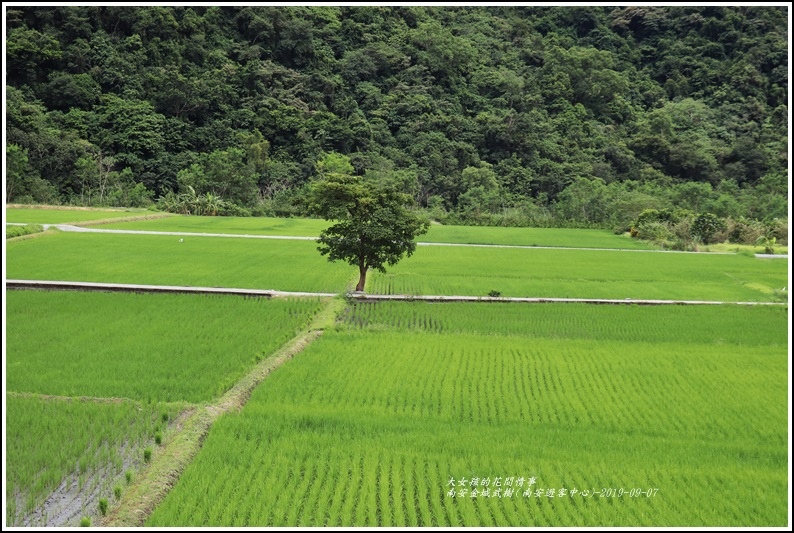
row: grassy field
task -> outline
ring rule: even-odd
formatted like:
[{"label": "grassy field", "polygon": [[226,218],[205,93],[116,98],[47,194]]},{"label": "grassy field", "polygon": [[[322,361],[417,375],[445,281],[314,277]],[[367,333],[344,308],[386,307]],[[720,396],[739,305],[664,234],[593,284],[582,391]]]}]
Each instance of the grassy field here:
[{"label": "grassy field", "polygon": [[[785,260],[770,260],[741,255],[678,254],[648,252],[420,246],[413,256],[388,269],[386,274],[371,272],[366,291],[378,294],[433,294],[486,296],[490,291],[499,291],[502,296],[640,299],[675,299],[729,301],[771,301],[777,298],[775,291],[787,286],[787,264]],[[358,271],[345,263],[330,263],[316,251],[316,244],[309,241],[283,241],[189,237],[180,243],[176,236],[168,236],[63,233],[43,238],[8,244],[7,274],[9,279],[34,279],[228,287],[340,293],[352,288]]]},{"label": "grassy field", "polygon": [[7,391],[67,396],[121,397],[144,401],[206,401],[223,393],[248,369],[293,336],[321,306],[320,300],[267,300],[225,296],[16,291],[7,291]]},{"label": "grassy field", "polygon": [[201,452],[146,524],[153,526],[770,526],[785,526],[787,513],[787,311],[779,308],[588,307],[579,305],[497,306],[490,304],[438,305],[402,303],[355,308],[335,331],[330,331],[263,383],[240,413],[221,418],[212,429]]},{"label": "grassy field", "polygon": [[769,301],[775,299],[775,291],[787,286],[787,260],[759,259],[753,256],[574,250],[419,247],[414,255],[388,270],[386,274],[373,272],[368,280],[367,291],[378,294],[415,294],[487,296],[490,291],[499,291],[502,296],[591,298],[674,299],[723,301]]},{"label": "grassy field", "polygon": [[588,248],[627,249],[653,249],[650,244],[622,235],[615,235],[612,231],[604,230],[579,229],[541,228],[490,227],[454,226],[432,225],[426,235],[421,236],[418,240],[426,242],[536,246]]},{"label": "grassy field", "polygon": [[539,305],[509,304],[478,304],[462,303],[381,302],[357,304],[346,309],[337,326],[339,330],[352,330],[490,335],[500,337],[526,337],[596,341],[630,341],[634,339],[649,343],[666,343],[671,341],[671,332],[675,332],[675,341],[683,343],[726,345],[771,345],[778,348],[786,346],[785,324],[787,311],[784,307],[692,306],[678,306],[668,307],[628,305],[543,304]]},{"label": "grassy field", "polygon": [[6,225],[6,239],[37,233],[44,231],[44,228],[40,225],[34,224],[21,225],[23,226],[15,225]]},{"label": "grassy field", "polygon": [[[624,236],[615,235],[607,230],[550,229],[458,226],[448,226],[433,224],[427,234],[417,237],[418,242],[429,242],[567,247],[585,247],[619,249],[650,249],[650,245]],[[318,236],[329,224],[323,220],[294,218],[276,218],[254,217],[250,218],[228,217],[203,217],[179,215],[163,219],[112,223],[101,226],[108,229],[134,229],[138,230],[267,235],[302,236]]]},{"label": "grassy field", "polygon": [[[646,250],[655,248],[649,243],[633,239],[625,235],[616,235],[609,230],[544,228],[453,226],[432,224],[427,234],[420,236],[417,241],[433,243],[485,244],[521,246],[621,249],[632,250]],[[162,218],[121,222],[110,222],[101,225],[101,229],[120,229],[198,233],[213,233],[315,237],[329,225],[323,220],[299,218],[247,217],[222,217],[174,215]],[[140,210],[88,210],[44,208],[6,208],[7,222],[65,223],[107,219],[151,212]],[[727,252],[746,251],[763,254],[763,247],[731,244],[716,244],[703,247],[705,251]],[[776,246],[777,253],[787,253],[787,246]]]},{"label": "grassy field", "polygon": [[[749,253],[758,254],[762,254],[766,253],[765,247],[763,246],[744,245],[731,243],[719,243],[717,244],[711,244],[702,247],[702,250],[708,252]],[[775,254],[779,254],[788,255],[788,246],[784,246],[775,244],[773,248]]]},{"label": "grassy field", "polygon": [[254,217],[221,217],[176,215],[168,218],[141,221],[119,222],[101,225],[101,229],[125,229],[155,231],[172,231],[196,233],[212,233],[289,236],[299,236],[316,237],[329,225],[326,221],[318,219]]},{"label": "grassy field", "polygon": [[176,285],[205,286],[341,293],[354,285],[355,269],[345,264],[331,264],[316,251],[316,243],[309,241],[294,241],[231,239],[210,237],[189,237],[180,242],[177,236],[60,233],[40,239],[8,243],[7,275],[9,279],[35,279]]},{"label": "grassy field", "polygon": [[[243,411],[219,418],[198,455],[147,525],[286,526],[777,526],[785,524],[787,485],[787,308],[734,306],[673,307],[492,304],[428,304],[402,302],[352,305],[336,325],[258,387]],[[248,370],[304,327],[323,302],[209,296],[7,291],[6,366],[9,450],[7,519],[30,511],[69,473],[80,483],[92,483],[91,472],[108,465],[118,475],[122,447],[150,442],[165,409],[171,421],[179,409],[216,399]],[[784,299],[788,262],[749,256],[612,251],[423,246],[386,274],[370,273],[367,290],[374,293],[500,295],[545,297],[777,301]],[[7,278],[233,287],[342,293],[353,286],[356,268],[320,257],[314,242],[165,236],[56,233],[7,244]],[[533,244],[532,231],[562,247],[567,234],[572,247],[615,247],[624,237],[579,231],[444,227],[438,240]],[[145,229],[233,233],[300,234],[309,230],[302,220],[176,217],[130,224]],[[167,228],[171,222],[207,226]],[[58,447],[72,432],[74,442]]]},{"label": "grassy field", "polygon": [[177,414],[172,406],[156,403],[146,403],[130,401],[99,401],[59,398],[23,397],[8,395],[6,399],[7,416],[6,421],[7,466],[6,477],[6,521],[11,525],[43,503],[44,498],[63,482],[67,484],[77,483],[80,488],[87,483],[100,484],[107,481],[98,479],[93,475],[96,469],[107,469],[102,478],[112,478],[124,472],[132,457],[125,453],[152,441],[162,423]]},{"label": "grassy field", "polygon": [[57,208],[7,208],[5,210],[6,222],[44,224],[55,224],[90,221],[124,217],[150,213],[152,212],[140,209],[117,209],[113,210],[105,209],[79,209]]}]

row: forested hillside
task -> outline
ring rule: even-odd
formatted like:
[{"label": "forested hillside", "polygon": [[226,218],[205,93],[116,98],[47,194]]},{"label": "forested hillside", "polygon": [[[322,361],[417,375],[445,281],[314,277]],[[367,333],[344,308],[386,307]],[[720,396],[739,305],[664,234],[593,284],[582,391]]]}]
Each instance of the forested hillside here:
[{"label": "forested hillside", "polygon": [[93,7],[7,7],[7,174],[7,200],[112,205],[145,205],[159,199],[161,207],[239,214],[303,214],[302,188],[320,172],[343,171],[398,178],[435,219],[468,223],[627,226],[644,211],[710,213],[720,218],[770,220],[787,216],[788,71],[787,7]]}]

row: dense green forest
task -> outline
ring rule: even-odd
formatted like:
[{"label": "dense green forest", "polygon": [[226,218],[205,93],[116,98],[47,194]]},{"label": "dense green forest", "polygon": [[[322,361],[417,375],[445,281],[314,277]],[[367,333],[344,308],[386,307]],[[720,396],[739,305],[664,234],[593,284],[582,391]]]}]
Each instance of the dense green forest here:
[{"label": "dense green forest", "polygon": [[320,173],[341,171],[397,180],[434,219],[450,222],[486,224],[585,225],[628,229],[643,212],[655,224],[701,213],[744,224],[786,218],[788,187],[788,95],[787,7],[102,7],[7,7],[6,190],[8,201],[145,206],[156,200],[162,208],[197,213],[303,215],[306,185]]}]

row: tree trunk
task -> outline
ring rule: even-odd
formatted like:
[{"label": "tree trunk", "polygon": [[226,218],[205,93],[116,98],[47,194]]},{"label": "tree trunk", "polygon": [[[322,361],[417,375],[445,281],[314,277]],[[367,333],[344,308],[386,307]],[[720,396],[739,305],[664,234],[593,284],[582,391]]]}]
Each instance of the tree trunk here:
[{"label": "tree trunk", "polygon": [[362,266],[361,268],[360,266],[360,278],[355,290],[356,291],[361,293],[364,289],[365,284],[366,280],[367,268]]}]

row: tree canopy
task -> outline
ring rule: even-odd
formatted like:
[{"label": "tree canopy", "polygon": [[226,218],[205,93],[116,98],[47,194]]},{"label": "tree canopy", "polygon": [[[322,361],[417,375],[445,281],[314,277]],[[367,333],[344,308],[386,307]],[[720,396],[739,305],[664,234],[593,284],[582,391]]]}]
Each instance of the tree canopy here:
[{"label": "tree canopy", "polygon": [[[10,6],[6,12],[6,136],[11,169],[6,190],[9,199],[99,204],[146,203],[154,199],[220,197],[228,214],[306,215],[305,188],[318,174],[317,162],[332,152],[349,158],[353,176],[387,167],[411,175],[413,201],[452,222],[488,223],[510,211],[536,224],[622,225],[646,209],[685,207],[692,183],[701,188],[697,209],[725,216],[767,219],[786,216],[788,185],[788,8],[776,6],[643,6],[635,7],[243,6]],[[598,193],[586,207],[581,198],[589,188]]]},{"label": "tree canopy", "polygon": [[[412,210],[413,198],[400,190],[400,183],[393,179],[369,175],[357,176],[336,172],[328,172],[311,184],[310,212],[335,223],[320,233],[318,250],[331,261],[341,260],[359,268],[359,279],[355,291],[364,291],[367,273],[371,268],[385,273],[385,265],[394,265],[405,256],[411,256],[416,247],[415,238],[428,230],[428,222]],[[327,166],[345,167],[339,164]]]}]

